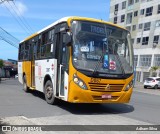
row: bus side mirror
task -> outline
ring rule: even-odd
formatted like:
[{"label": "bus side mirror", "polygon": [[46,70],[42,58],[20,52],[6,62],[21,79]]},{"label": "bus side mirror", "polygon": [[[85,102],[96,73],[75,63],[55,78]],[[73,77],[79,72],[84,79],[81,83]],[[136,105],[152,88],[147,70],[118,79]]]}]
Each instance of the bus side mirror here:
[{"label": "bus side mirror", "polygon": [[69,32],[65,32],[67,33],[63,34],[63,42],[65,45],[70,46],[71,44],[71,39],[72,41],[71,37],[71,33]]}]

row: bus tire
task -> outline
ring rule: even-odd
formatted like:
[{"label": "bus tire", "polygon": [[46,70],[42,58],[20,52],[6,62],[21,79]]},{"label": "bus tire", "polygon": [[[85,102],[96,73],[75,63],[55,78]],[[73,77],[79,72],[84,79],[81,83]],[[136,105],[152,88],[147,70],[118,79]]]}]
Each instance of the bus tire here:
[{"label": "bus tire", "polygon": [[154,89],[158,89],[158,85],[156,85],[155,84]]},{"label": "bus tire", "polygon": [[55,104],[56,104],[56,99],[54,95],[54,91],[52,82],[49,80],[45,83],[44,90],[45,98],[47,103],[52,105]]},{"label": "bus tire", "polygon": [[26,93],[27,92],[29,91],[29,87],[27,86],[27,82],[25,74],[23,77],[23,89]]}]

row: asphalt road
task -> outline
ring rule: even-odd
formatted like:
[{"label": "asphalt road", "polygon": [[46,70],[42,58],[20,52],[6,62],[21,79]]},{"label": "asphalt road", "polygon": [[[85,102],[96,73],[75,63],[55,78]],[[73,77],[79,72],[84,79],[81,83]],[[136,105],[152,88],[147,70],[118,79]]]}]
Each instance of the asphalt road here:
[{"label": "asphalt road", "polygon": [[128,104],[72,104],[64,102],[61,102],[57,105],[48,105],[45,100],[43,94],[39,92],[35,92],[25,93],[22,89],[22,85],[15,79],[9,79],[11,80],[6,80],[1,82],[0,87],[0,118],[6,117],[19,116],[24,116],[28,118],[50,117],[64,115],[68,116],[73,115],[104,115],[109,116],[116,115],[133,119],[140,121],[142,121],[153,124],[160,124],[160,96],[141,92],[134,91],[131,100],[132,101]]}]

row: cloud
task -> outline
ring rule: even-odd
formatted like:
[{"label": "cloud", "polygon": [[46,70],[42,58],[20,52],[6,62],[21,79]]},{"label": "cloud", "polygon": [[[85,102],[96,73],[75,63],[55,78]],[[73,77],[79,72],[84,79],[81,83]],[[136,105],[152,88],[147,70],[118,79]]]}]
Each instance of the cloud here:
[{"label": "cloud", "polygon": [[[16,4],[17,8],[16,9],[18,10],[19,15],[23,15],[27,11],[27,7],[23,3],[17,1],[15,4]],[[18,8],[18,9],[17,9]]]},{"label": "cloud", "polygon": [[4,2],[3,3],[3,7],[5,7],[9,10],[11,11],[9,12],[13,12],[11,13],[17,16],[22,16],[27,10],[27,9],[26,5],[19,1],[14,2],[10,1],[6,2],[8,1]]}]

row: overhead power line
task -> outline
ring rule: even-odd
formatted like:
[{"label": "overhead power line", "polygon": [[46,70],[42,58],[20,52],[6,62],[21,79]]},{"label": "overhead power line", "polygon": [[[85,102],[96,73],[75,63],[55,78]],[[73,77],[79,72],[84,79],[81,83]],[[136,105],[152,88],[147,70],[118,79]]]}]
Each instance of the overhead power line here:
[{"label": "overhead power line", "polygon": [[13,46],[17,48],[18,48],[18,45],[20,41],[12,35],[2,28],[0,26],[0,39],[3,40]]},{"label": "overhead power line", "polygon": [[[26,24],[28,27],[28,29],[29,27],[31,31],[34,31],[30,25],[28,23],[25,18],[26,17],[21,16],[23,20]],[[14,6],[16,7],[17,11],[17,13],[18,11],[20,15],[20,10],[19,9],[15,3],[16,2],[12,1]]]},{"label": "overhead power line", "polygon": [[0,3],[0,4],[6,1],[14,1],[12,0],[1,0]]},{"label": "overhead power line", "polygon": [[[1,1],[0,5],[2,3],[4,3],[4,5],[11,15],[12,17],[13,15],[13,17],[22,29],[29,35],[34,33],[33,29],[31,27],[27,22],[24,17],[20,15],[20,11],[18,7],[16,5],[14,1],[15,0],[0,0]],[[12,3],[13,4],[10,3],[11,1]],[[8,2],[8,6],[7,4]]]}]

